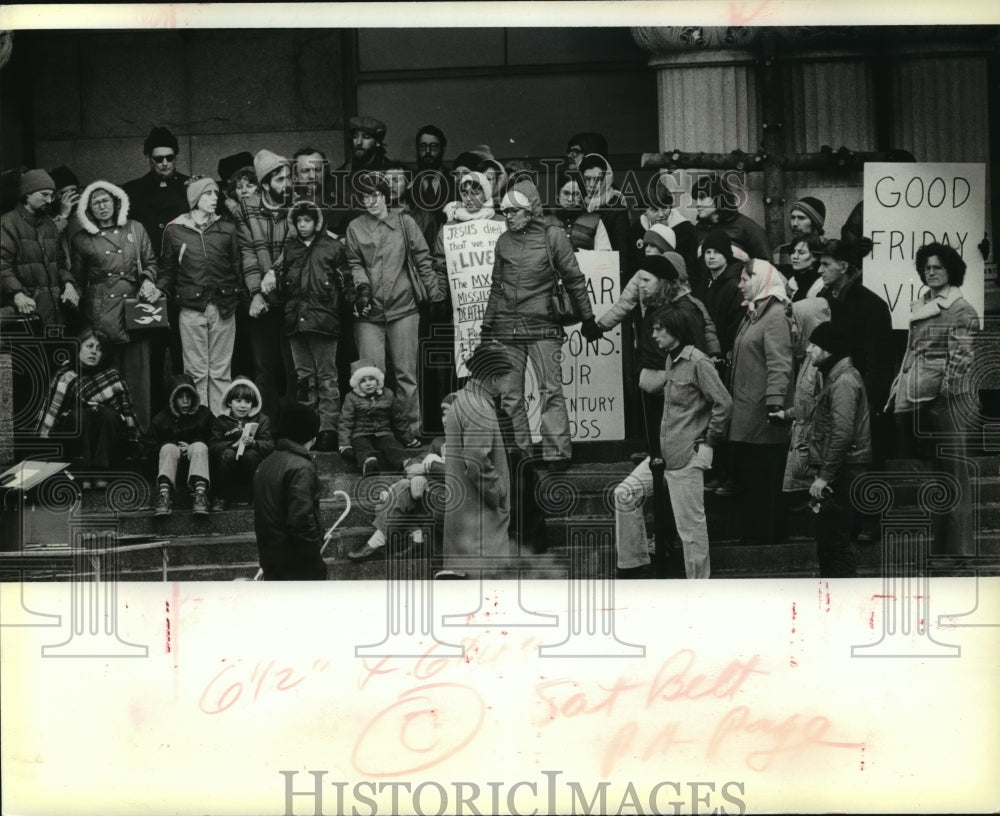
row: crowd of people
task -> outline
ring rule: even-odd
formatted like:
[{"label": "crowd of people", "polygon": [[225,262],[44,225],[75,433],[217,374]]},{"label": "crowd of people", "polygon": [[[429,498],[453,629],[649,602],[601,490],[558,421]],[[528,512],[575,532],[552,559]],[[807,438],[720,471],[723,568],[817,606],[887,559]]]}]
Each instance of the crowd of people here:
[{"label": "crowd of people", "polygon": [[[748,547],[784,542],[788,515],[808,500],[814,510],[821,575],[853,576],[852,541],[879,541],[879,521],[852,511],[851,483],[895,451],[922,455],[957,479],[963,499],[935,528],[934,554],[959,558],[972,552],[968,476],[960,457],[940,455],[935,437],[959,446],[978,316],[960,292],[966,264],[951,246],[929,243],[915,254],[923,294],[912,307],[905,358],[896,361],[889,306],[861,282],[862,259],[871,245],[847,224],[838,239],[827,239],[825,203],[805,195],[788,208],[790,241],[773,249],[763,228],[739,210],[743,199],[717,178],[705,175],[690,192],[696,220],[684,218],[664,177],[654,179],[643,201],[631,200],[616,188],[606,140],[594,132],[571,137],[552,200],[543,203],[537,170],[525,161],[500,162],[481,144],[445,163],[447,136],[432,124],[418,130],[411,167],[387,157],[385,123],[366,115],[349,120],[352,153],[343,166],[333,169],[322,151],[306,145],[287,158],[266,149],[224,157],[218,164],[219,179],[178,173],[179,142],[167,128],[154,126],[143,145],[150,172],[120,185],[101,179],[82,184],[68,167],[20,172],[17,203],[1,217],[0,306],[4,319],[27,321],[39,336],[52,329],[78,334],[78,356],[59,367],[37,408],[39,436],[63,440],[76,465],[95,474],[145,456],[157,465],[157,515],[170,515],[179,472],[185,472],[195,515],[208,516],[252,488],[264,578],[323,578],[317,553],[319,484],[308,451],[337,451],[365,475],[387,470],[403,477],[383,498],[373,535],[352,561],[383,557],[392,514],[424,512],[457,576],[472,554],[502,556],[544,539],[544,519],[532,509],[539,472],[566,470],[573,457],[561,368],[567,325],[576,325],[589,343],[620,324],[634,350],[635,371],[623,372],[640,392],[646,447],[633,455],[636,468],[614,493],[619,575],[641,577],[651,570],[642,506],[652,490],[652,459],[664,459],[669,501],[660,510],[672,520],[688,578],[711,576],[704,495],[731,497]],[[502,222],[477,346],[467,359],[429,367],[422,352],[429,340],[450,355],[456,330],[442,225],[484,220]],[[610,308],[596,316],[576,256],[579,250],[617,251],[622,292]],[[537,376],[542,446],[533,446],[524,397],[529,360]],[[433,499],[449,479],[448,501]],[[441,428],[429,451],[414,455]]]}]

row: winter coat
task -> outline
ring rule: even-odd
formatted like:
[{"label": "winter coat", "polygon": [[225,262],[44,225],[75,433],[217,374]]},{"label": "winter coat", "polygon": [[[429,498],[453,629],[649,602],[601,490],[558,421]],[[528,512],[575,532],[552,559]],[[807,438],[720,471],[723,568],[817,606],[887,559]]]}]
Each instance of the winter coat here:
[{"label": "winter coat", "polygon": [[712,218],[698,221],[695,226],[695,237],[699,249],[706,236],[715,229],[721,229],[725,231],[733,243],[743,250],[750,259],[770,260],[772,256],[768,239],[762,227],[756,222],[736,210],[724,210],[720,209],[716,211],[718,217],[717,221]]},{"label": "winter coat", "polygon": [[972,398],[969,372],[973,362],[974,338],[979,330],[979,320],[974,308],[964,298],[958,288],[952,287],[944,297],[932,297],[929,291],[920,299],[911,305],[910,326],[906,351],[900,371],[892,385],[889,401],[894,401],[896,412],[913,411],[916,404],[931,401],[939,397],[956,400]]},{"label": "winter coat", "polygon": [[829,483],[834,482],[841,466],[871,462],[871,436],[868,404],[860,374],[853,366],[850,358],[846,357],[836,362],[823,379],[823,384],[817,397],[812,415],[809,455],[809,465],[817,470],[817,475]]},{"label": "winter coat", "polygon": [[364,322],[383,324],[416,313],[419,305],[407,265],[423,284],[429,302],[439,302],[444,298],[432,269],[429,249],[417,224],[410,216],[400,212],[390,212],[384,221],[368,213],[362,214],[349,223],[346,235],[346,253],[357,297],[366,294],[372,298],[372,307],[367,315],[358,319]]},{"label": "winter coat", "polygon": [[739,280],[744,264],[740,261],[732,261],[713,281],[709,272],[704,303],[717,330],[722,354],[727,355],[731,353],[739,327],[746,313],[746,309],[743,305],[743,296],[739,288]]},{"label": "winter coat", "polygon": [[0,293],[3,305],[10,303],[19,291],[33,299],[44,327],[64,325],[61,298],[66,283],[72,283],[73,279],[60,249],[59,236],[55,223],[50,217],[41,213],[30,213],[24,205],[18,204],[14,209],[0,216]]},{"label": "winter coat", "polygon": [[532,205],[532,218],[522,232],[506,231],[499,237],[495,246],[491,288],[482,325],[509,342],[565,336],[562,327],[552,319],[548,299],[555,289],[554,278],[558,274],[568,295],[572,298],[584,320],[594,317],[586,285],[586,280],[579,268],[571,244],[560,228],[545,225],[537,189],[529,181],[516,182],[513,188],[527,196]]},{"label": "winter coat", "polygon": [[849,351],[854,366],[862,376],[872,413],[881,413],[888,398],[896,366],[891,314],[886,302],[874,292],[864,286],[859,277],[855,277],[835,293],[826,288],[819,293],[829,301],[832,316],[831,320],[842,325],[846,329],[850,344]]},{"label": "winter coat", "polygon": [[338,429],[339,447],[352,446],[354,437],[369,436],[394,436],[403,446],[413,441],[413,437],[401,403],[388,388],[380,388],[369,396],[363,396],[355,390],[348,392],[342,403]]},{"label": "winter coat", "polygon": [[599,214],[595,212],[586,212],[580,209],[572,210],[560,209],[552,211],[549,217],[553,226],[558,226],[564,231],[574,250],[613,251],[607,230]]},{"label": "winter coat", "polygon": [[[81,196],[75,216],[80,227],[71,242],[71,271],[81,290],[81,311],[87,321],[103,330],[114,343],[124,343],[130,340],[124,323],[124,299],[136,297],[140,286],[145,279],[155,284],[158,274],[158,265],[152,244],[142,224],[129,218],[130,202],[124,190],[103,180],[87,185]],[[118,203],[113,227],[102,229],[90,218],[89,207],[92,196],[98,189],[107,191]]]},{"label": "winter coat", "polygon": [[186,195],[186,183],[189,177],[178,172],[166,181],[151,171],[145,175],[123,184],[122,189],[129,200],[132,217],[143,225],[156,253],[161,249],[163,233],[168,223],[180,215],[190,210]]},{"label": "winter coat", "polygon": [[237,385],[245,385],[251,388],[256,398],[249,414],[241,420],[232,415],[231,409],[215,417],[212,424],[210,438],[208,444],[209,450],[213,457],[220,457],[225,450],[231,447],[233,442],[238,442],[247,423],[254,422],[258,424],[251,447],[263,457],[268,456],[274,449],[274,441],[268,416],[261,411],[262,400],[258,388],[251,380],[244,378],[236,378],[231,383],[222,396],[222,405],[227,405],[228,396]]},{"label": "winter coat", "polygon": [[320,563],[323,534],[320,512],[320,482],[315,465],[308,451],[302,445],[287,439],[279,439],[272,454],[262,461],[255,474],[253,484],[254,526],[261,566],[266,576],[273,571],[286,575],[299,571],[308,572],[312,565]]},{"label": "winter coat", "polygon": [[709,358],[690,344],[680,351],[676,361],[668,355],[665,364],[664,406],[660,431],[662,456],[669,471],[684,468],[689,462],[697,444],[705,443],[714,448],[724,441],[732,405],[731,398]]},{"label": "winter coat", "polygon": [[302,332],[310,332],[336,337],[340,336],[342,306],[354,302],[354,287],[341,242],[323,230],[324,221],[320,208],[312,207],[317,222],[316,232],[308,247],[298,236],[291,223],[282,256],[275,264],[279,295],[284,305],[284,331],[289,336]]},{"label": "winter coat", "polygon": [[450,556],[504,556],[514,554],[508,532],[510,520],[510,481],[506,451],[492,398],[478,382],[472,380],[460,391],[449,414],[446,430],[446,478],[452,498],[445,515],[444,555],[446,567]]},{"label": "winter coat", "polygon": [[222,319],[234,315],[242,288],[240,276],[240,259],[236,231],[232,225],[213,215],[205,228],[199,228],[190,213],[185,213],[169,223],[164,232],[157,287],[181,307],[203,312],[209,303],[215,303]]},{"label": "winter coat", "polygon": [[[290,230],[287,207],[271,207],[262,199],[262,193],[258,192],[240,203],[236,218],[236,230],[244,284],[250,296],[260,293],[261,280],[273,267],[280,255]],[[270,302],[277,302],[273,294],[264,297]]]},{"label": "winter coat", "polygon": [[788,429],[767,423],[767,406],[772,405],[790,406],[792,399],[793,352],[791,326],[784,303],[776,298],[757,303],[756,311],[747,313],[736,336],[733,350],[732,381],[733,408],[729,437],[731,441],[758,444],[782,444],[788,442]]},{"label": "winter coat", "polygon": [[[148,455],[156,456],[163,445],[168,444],[203,442],[207,445],[211,437],[214,417],[208,407],[200,404],[199,397],[192,378],[186,374],[172,376],[168,382],[168,406],[160,410],[153,418],[144,439],[144,447]],[[176,398],[181,391],[186,391],[193,396],[193,407],[186,413],[180,413],[176,403]]]}]

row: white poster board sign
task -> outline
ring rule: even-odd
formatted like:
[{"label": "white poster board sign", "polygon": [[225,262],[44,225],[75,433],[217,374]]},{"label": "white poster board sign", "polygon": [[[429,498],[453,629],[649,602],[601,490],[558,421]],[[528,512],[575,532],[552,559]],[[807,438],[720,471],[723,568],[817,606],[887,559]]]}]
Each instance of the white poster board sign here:
[{"label": "white poster board sign", "polygon": [[[566,328],[568,339],[563,346],[562,381],[572,441],[599,441],[620,440],[625,439],[622,370],[623,363],[620,325],[608,332],[595,343],[589,343],[583,338],[578,324]],[[587,281],[587,287],[595,317],[599,317],[613,304],[620,294],[620,280],[618,252],[576,251],[578,264]],[[534,442],[540,441],[541,416],[537,380],[529,364],[525,390],[529,424]]]},{"label": "white poster board sign", "polygon": [[455,353],[457,373],[460,378],[468,376],[465,361],[479,343],[480,330],[489,296],[496,240],[506,229],[506,221],[477,220],[444,225],[442,229],[447,271],[453,307],[453,321],[456,328]]},{"label": "white poster board sign", "polygon": [[955,248],[968,266],[962,289],[963,297],[977,310],[981,320],[984,313],[984,261],[977,246],[985,234],[985,166],[980,163],[866,163],[864,171],[864,234],[873,240],[873,251],[863,262],[864,284],[888,302],[894,329],[907,329],[911,303],[920,296],[922,285],[914,263],[917,250],[923,245],[936,241]]}]

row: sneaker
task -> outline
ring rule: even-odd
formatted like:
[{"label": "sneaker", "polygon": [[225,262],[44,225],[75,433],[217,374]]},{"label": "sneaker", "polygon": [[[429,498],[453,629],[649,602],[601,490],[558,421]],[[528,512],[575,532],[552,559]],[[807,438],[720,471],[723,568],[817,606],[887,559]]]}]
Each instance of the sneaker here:
[{"label": "sneaker", "polygon": [[372,548],[369,544],[365,544],[360,550],[353,552],[346,553],[346,558],[355,563],[359,563],[377,558],[384,557],[385,553],[385,547]]},{"label": "sneaker", "polygon": [[210,511],[214,513],[217,512],[224,512],[226,504],[224,499],[221,497],[216,497],[211,504]]},{"label": "sneaker", "polygon": [[210,512],[208,497],[203,487],[196,490],[193,498],[192,511],[195,516],[208,516]]},{"label": "sneaker", "polygon": [[722,497],[731,497],[739,495],[742,491],[736,483],[731,480],[728,480],[715,490],[715,495]]},{"label": "sneaker", "polygon": [[160,517],[165,516],[169,516],[172,512],[172,496],[170,490],[161,490],[154,511],[154,516]]},{"label": "sneaker", "polygon": [[362,475],[367,477],[378,474],[379,471],[378,458],[373,456],[367,458],[364,462],[362,469]]}]

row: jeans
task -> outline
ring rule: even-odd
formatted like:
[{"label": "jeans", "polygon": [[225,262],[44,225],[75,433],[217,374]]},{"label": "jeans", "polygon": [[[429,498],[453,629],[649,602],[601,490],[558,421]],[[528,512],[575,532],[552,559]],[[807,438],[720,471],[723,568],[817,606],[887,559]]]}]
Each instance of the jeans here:
[{"label": "jeans", "polygon": [[[684,468],[664,471],[677,531],[682,543],[686,578],[710,578],[709,540],[704,505],[704,469],[696,462],[696,453]],[[644,501],[653,491],[653,477],[648,457],[615,489],[614,495],[618,568],[627,569],[650,564],[650,557],[643,512]]]},{"label": "jeans", "polygon": [[547,338],[508,346],[512,369],[501,399],[503,410],[511,417],[516,445],[526,452],[531,453],[531,437],[524,400],[526,363],[530,360],[538,380],[541,420],[542,450],[544,459],[550,461],[571,458],[571,447],[569,421],[561,383],[562,338]]},{"label": "jeans", "polygon": [[382,372],[388,373],[386,366],[387,357],[391,363],[396,386],[396,396],[402,403],[404,415],[414,436],[421,436],[418,384],[419,346],[419,313],[414,313],[405,317],[385,323],[375,323],[359,321],[354,325],[358,347],[359,359],[371,359]]},{"label": "jeans", "polygon": [[317,411],[320,419],[320,431],[337,431],[340,413],[340,392],[336,362],[338,338],[313,332],[300,332],[289,337],[289,343],[298,381],[298,400]]},{"label": "jeans", "polygon": [[176,486],[176,478],[180,460],[185,456],[188,461],[187,485],[192,488],[196,480],[203,480],[207,485],[210,481],[209,454],[207,445],[203,442],[193,442],[188,445],[186,453],[183,453],[177,444],[169,443],[162,445],[159,452],[158,475],[157,481],[168,480],[171,486]]},{"label": "jeans", "polygon": [[221,318],[215,304],[209,303],[204,312],[186,308],[181,308],[179,322],[184,361],[184,369],[193,379],[201,404],[208,406],[216,416],[224,410],[222,398],[231,381],[231,362],[235,337],[235,317]]}]

